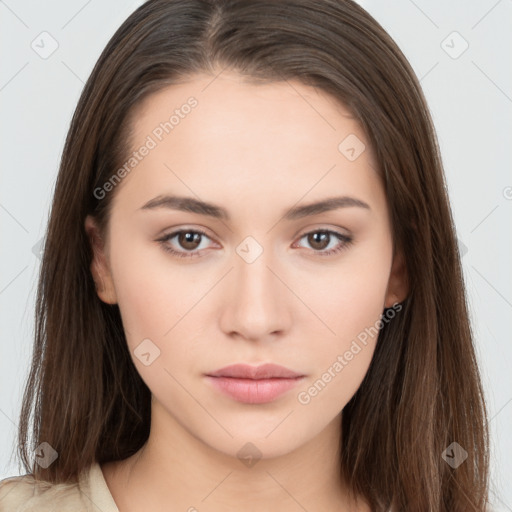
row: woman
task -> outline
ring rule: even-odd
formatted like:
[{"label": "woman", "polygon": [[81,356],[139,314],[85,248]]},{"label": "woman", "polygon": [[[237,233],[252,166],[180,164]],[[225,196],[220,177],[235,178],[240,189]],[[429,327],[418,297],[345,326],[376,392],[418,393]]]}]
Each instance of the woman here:
[{"label": "woman", "polygon": [[[149,0],[123,23],[103,52],[82,93],[66,140],[45,244],[38,292],[35,351],[20,420],[19,455],[29,474],[4,480],[0,486],[0,510],[65,508],[129,512],[137,510],[239,510],[448,511],[487,510],[488,458],[486,410],[468,317],[459,256],[435,133],[420,85],[405,57],[378,23],[353,1],[259,1]],[[29,442],[31,412],[34,416],[33,443]]]}]

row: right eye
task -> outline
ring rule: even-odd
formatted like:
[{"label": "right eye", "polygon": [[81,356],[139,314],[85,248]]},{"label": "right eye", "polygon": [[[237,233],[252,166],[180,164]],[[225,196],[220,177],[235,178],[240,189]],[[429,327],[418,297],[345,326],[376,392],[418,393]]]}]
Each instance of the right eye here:
[{"label": "right eye", "polygon": [[[196,229],[181,229],[165,235],[157,240],[165,251],[170,253],[175,256],[180,257],[190,257],[201,256],[198,252],[197,245],[203,237],[209,238],[207,234],[204,231]],[[177,243],[185,250],[175,250],[168,242],[175,238],[177,236]]]}]

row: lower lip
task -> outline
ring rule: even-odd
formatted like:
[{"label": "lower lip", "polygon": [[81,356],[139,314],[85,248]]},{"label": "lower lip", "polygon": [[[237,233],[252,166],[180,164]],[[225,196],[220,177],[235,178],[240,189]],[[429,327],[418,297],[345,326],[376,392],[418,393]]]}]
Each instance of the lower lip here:
[{"label": "lower lip", "polygon": [[215,388],[237,401],[250,404],[258,404],[271,402],[297,385],[304,377],[290,378],[277,378],[261,379],[257,380],[253,379],[248,379],[224,377],[217,377],[207,376],[208,379]]}]

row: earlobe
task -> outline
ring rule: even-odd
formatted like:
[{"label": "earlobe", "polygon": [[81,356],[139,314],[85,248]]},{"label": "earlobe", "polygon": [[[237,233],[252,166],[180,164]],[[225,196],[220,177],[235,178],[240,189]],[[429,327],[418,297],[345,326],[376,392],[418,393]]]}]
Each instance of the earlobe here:
[{"label": "earlobe", "polygon": [[107,261],[107,257],[105,253],[105,245],[95,221],[93,217],[88,215],[85,221],[85,230],[88,236],[91,247],[93,251],[93,257],[90,265],[90,269],[98,296],[102,301],[108,304],[116,304],[117,300],[113,280]]},{"label": "earlobe", "polygon": [[394,257],[388,283],[385,300],[385,308],[389,308],[393,306],[393,304],[402,302],[406,298],[409,291],[409,288],[407,272],[405,261],[402,251],[397,251]]}]

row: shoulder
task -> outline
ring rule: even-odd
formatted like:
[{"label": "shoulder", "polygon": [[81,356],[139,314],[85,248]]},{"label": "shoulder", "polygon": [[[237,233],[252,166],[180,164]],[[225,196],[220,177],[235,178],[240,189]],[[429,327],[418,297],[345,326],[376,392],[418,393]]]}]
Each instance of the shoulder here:
[{"label": "shoulder", "polygon": [[52,484],[48,482],[35,480],[32,474],[6,478],[0,481],[0,512],[48,512],[52,511],[67,512],[83,512],[89,509],[77,484]]}]

